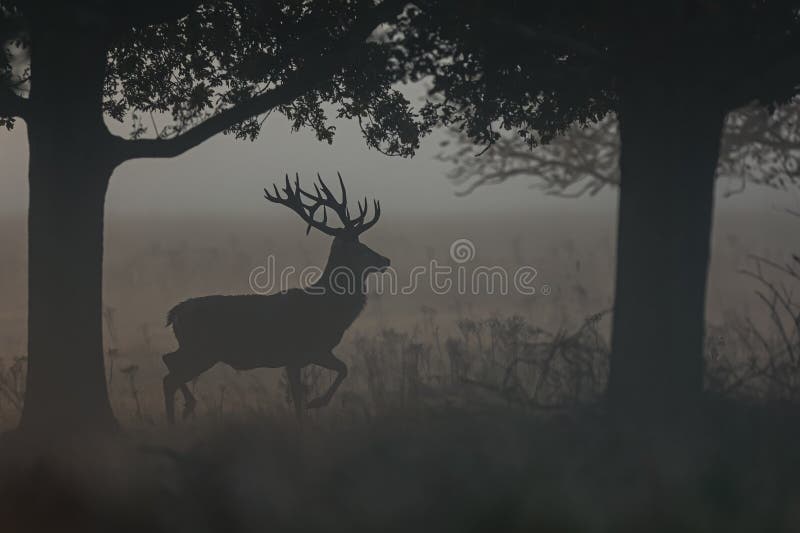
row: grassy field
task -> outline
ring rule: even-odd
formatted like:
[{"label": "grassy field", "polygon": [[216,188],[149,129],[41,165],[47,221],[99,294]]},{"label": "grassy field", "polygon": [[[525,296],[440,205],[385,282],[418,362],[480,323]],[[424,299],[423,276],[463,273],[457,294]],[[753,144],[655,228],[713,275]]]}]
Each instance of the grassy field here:
[{"label": "grassy field", "polygon": [[[337,400],[367,405],[372,412],[387,394],[395,402],[403,380],[419,380],[418,394],[453,396],[453,386],[464,387],[463,379],[474,382],[466,388],[487,400],[502,384],[509,362],[528,357],[529,346],[556,342],[576,333],[587,321],[610,309],[613,287],[613,218],[600,213],[579,215],[542,213],[464,220],[388,220],[371,235],[367,243],[392,259],[400,280],[416,265],[426,265],[433,259],[452,266],[448,248],[455,239],[468,237],[477,251],[470,265],[500,265],[510,272],[524,264],[537,268],[536,287],[549,286],[549,295],[491,294],[436,294],[423,282],[414,294],[371,294],[367,308],[348,333],[336,352],[350,365],[351,373]],[[304,239],[302,228],[289,217],[285,225],[250,219],[215,220],[186,217],[179,219],[114,219],[108,220],[105,279],[105,321],[108,382],[117,413],[125,423],[158,424],[162,421],[161,379],[165,371],[159,356],[176,348],[172,331],[163,327],[167,309],[192,295],[250,293],[249,273],[266,262],[266,254],[274,254],[277,267],[323,265],[327,254],[328,238],[314,233]],[[790,260],[796,220],[781,213],[737,213],[718,216],[710,280],[708,317],[710,366],[728,373],[727,379],[738,380],[750,355],[765,362],[765,353],[780,350],[772,314],[755,292],[763,286],[740,271],[753,268],[752,253],[780,263]],[[9,218],[0,228],[4,251],[0,256],[0,377],[0,426],[13,427],[21,400],[25,350],[25,221]],[[201,401],[200,410],[207,413],[270,412],[286,408],[282,372],[269,369],[240,374],[219,366],[192,384]],[[589,361],[570,364],[592,368],[591,376],[582,376],[577,397],[589,397],[602,387],[604,353],[610,321],[604,316],[592,324],[598,346]],[[520,363],[513,369],[532,391],[542,364]],[[316,387],[330,379],[327,373],[309,370],[306,379]]]},{"label": "grassy field", "polygon": [[779,407],[711,402],[687,432],[643,436],[614,432],[600,410],[574,408],[546,413],[505,405],[473,408],[402,409],[372,419],[351,417],[339,410],[299,427],[291,417],[278,415],[221,419],[208,416],[177,429],[153,428],[130,429],[116,438],[52,443],[44,461],[38,449],[8,433],[0,439],[0,515],[5,531],[151,531],[155,532],[380,531],[709,532],[796,531],[800,524],[800,455],[797,451],[797,411]]},{"label": "grassy field", "polygon": [[[371,243],[403,270],[437,257],[446,262],[450,242],[467,234],[477,247],[476,263],[507,266],[532,264],[552,290],[548,296],[434,294],[423,289],[413,295],[375,296],[337,350],[352,371],[328,408],[310,412],[301,425],[293,418],[283,370],[237,372],[220,365],[190,384],[200,403],[194,416],[169,429],[164,422],[161,354],[174,347],[171,331],[162,328],[167,308],[185,298],[207,293],[247,293],[249,272],[272,250],[279,262],[301,266],[324,262],[328,243],[320,237],[270,239],[274,231],[255,231],[252,221],[197,222],[110,221],[106,269],[106,359],[109,390],[124,432],[109,439],[49,443],[46,459],[13,431],[0,436],[0,521],[6,531],[488,531],[797,531],[800,526],[800,454],[796,450],[800,380],[798,313],[791,295],[795,279],[749,257],[754,253],[782,265],[791,261],[790,221],[764,221],[754,230],[741,218],[719,224],[711,275],[706,365],[707,399],[696,420],[677,433],[641,435],[615,430],[603,411],[602,396],[607,370],[613,243],[610,221],[584,217],[559,226],[552,223],[438,225],[436,234],[414,225],[375,235]],[[0,424],[7,430],[16,424],[24,392],[24,240],[7,224],[9,254],[0,256],[4,300],[0,309]],[[333,379],[329,372],[309,367],[303,375],[307,396],[314,396]],[[517,233],[497,238],[499,224],[519,228]]]}]

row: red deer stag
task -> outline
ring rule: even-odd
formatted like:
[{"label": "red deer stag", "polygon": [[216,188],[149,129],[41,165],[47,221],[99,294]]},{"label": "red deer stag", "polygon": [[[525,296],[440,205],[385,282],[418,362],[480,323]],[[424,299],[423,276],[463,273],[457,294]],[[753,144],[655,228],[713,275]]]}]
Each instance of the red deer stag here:
[{"label": "red deer stag", "polygon": [[[179,344],[178,350],[162,357],[169,371],[163,381],[167,419],[174,424],[174,395],[180,388],[185,400],[184,419],[191,414],[197,402],[185,384],[221,361],[238,370],[286,367],[290,390],[297,416],[302,417],[304,401],[300,374],[303,367],[313,364],[337,372],[336,379],[323,395],[310,401],[306,408],[318,408],[327,405],[347,374],[347,366],[331,352],[339,343],[344,333],[360,314],[366,302],[365,280],[370,272],[384,272],[391,262],[359,241],[359,236],[375,224],[381,215],[379,202],[373,200],[374,214],[369,221],[367,200],[358,203],[359,214],[352,219],[348,208],[346,190],[340,174],[341,202],[320,178],[313,194],[300,189],[298,177],[292,187],[287,174],[283,197],[275,185],[273,194],[265,188],[265,198],[271,202],[284,205],[298,214],[307,225],[307,235],[312,227],[334,238],[326,267],[318,280],[306,289],[297,288],[271,295],[208,296],[186,300],[169,311],[166,324],[172,327]],[[342,227],[328,226],[327,213],[328,208],[340,219]],[[321,208],[323,217],[314,217]]]}]

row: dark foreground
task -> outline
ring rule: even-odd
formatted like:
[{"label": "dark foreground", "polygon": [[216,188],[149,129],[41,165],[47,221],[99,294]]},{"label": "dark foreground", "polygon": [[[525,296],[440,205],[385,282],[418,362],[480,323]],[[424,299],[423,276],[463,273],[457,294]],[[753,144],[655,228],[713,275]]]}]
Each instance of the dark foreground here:
[{"label": "dark foreground", "polygon": [[47,459],[19,435],[7,434],[2,437],[1,531],[149,532],[384,531],[538,531],[551,532],[800,531],[800,419],[793,408],[726,406],[710,408],[699,425],[688,434],[663,436],[622,435],[608,430],[603,415],[588,412],[533,415],[500,410],[478,413],[450,412],[402,414],[369,421],[354,421],[342,416],[323,417],[324,423],[309,424],[300,432],[293,420],[253,420],[231,425],[187,426],[171,431],[130,432],[101,442],[51,442]]}]

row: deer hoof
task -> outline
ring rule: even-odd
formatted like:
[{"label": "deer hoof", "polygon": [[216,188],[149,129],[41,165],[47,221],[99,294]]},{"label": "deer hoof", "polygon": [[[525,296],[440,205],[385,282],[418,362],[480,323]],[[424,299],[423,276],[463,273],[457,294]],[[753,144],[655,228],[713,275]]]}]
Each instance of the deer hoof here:
[{"label": "deer hoof", "polygon": [[321,397],[309,401],[306,407],[309,409],[313,409],[320,408],[326,406],[328,402],[325,398]]}]

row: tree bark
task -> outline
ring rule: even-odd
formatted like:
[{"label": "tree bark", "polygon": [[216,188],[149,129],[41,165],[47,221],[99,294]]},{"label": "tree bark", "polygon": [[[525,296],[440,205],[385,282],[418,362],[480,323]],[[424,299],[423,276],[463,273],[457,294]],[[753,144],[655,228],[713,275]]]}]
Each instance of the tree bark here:
[{"label": "tree bark", "polygon": [[714,179],[724,114],[711,92],[696,88],[679,86],[669,79],[628,84],[620,92],[619,116],[622,151],[615,299],[608,397],[612,414],[636,423],[651,422],[658,425],[680,421],[700,407],[703,384],[703,371],[705,302],[714,198]]},{"label": "tree bark", "polygon": [[105,40],[89,32],[60,33],[57,23],[33,29],[35,42],[31,69],[35,77],[31,90],[28,122],[29,158],[29,270],[28,363],[27,386],[21,425],[23,431],[42,434],[108,431],[116,427],[107,392],[103,356],[102,313],[102,273],[104,202],[109,179],[115,165],[110,153],[111,137],[102,120],[102,92],[106,58]]}]

